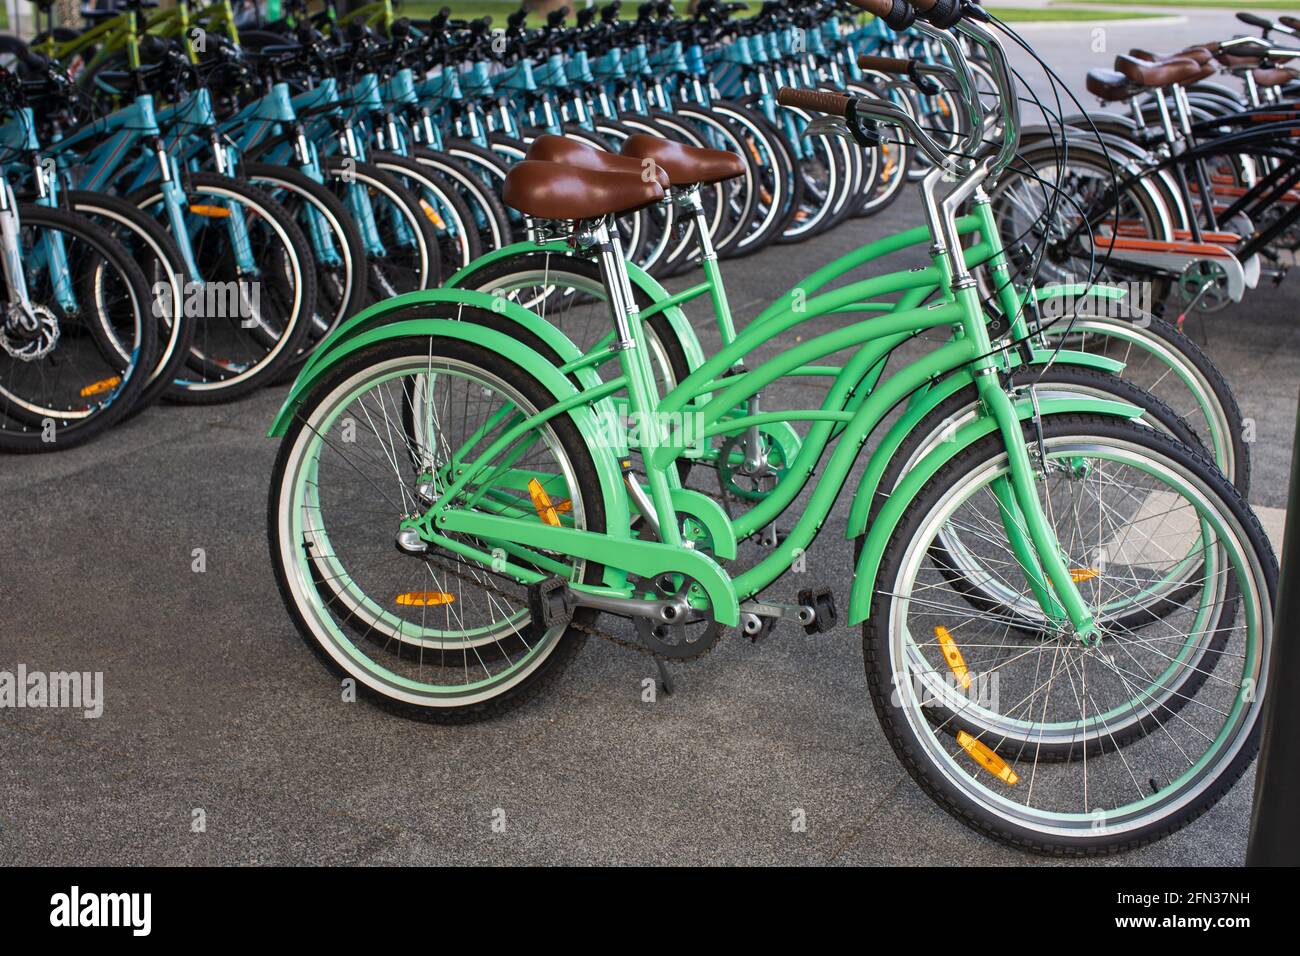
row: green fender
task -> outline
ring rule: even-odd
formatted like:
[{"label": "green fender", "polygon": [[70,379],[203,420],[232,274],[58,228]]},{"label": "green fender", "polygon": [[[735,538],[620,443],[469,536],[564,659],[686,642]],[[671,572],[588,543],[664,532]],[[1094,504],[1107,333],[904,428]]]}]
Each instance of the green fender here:
[{"label": "green fender", "polygon": [[[885,503],[867,534],[855,570],[847,622],[851,625],[861,623],[867,616],[878,570],[885,548],[906,508],[925,484],[942,466],[976,441],[997,430],[997,425],[991,416],[984,415],[958,429],[952,441],[943,441],[904,476]],[[1141,408],[1126,403],[1079,396],[1075,398],[1046,399],[1038,402],[1042,414],[1089,413],[1134,419],[1141,414]],[[1023,399],[1015,405],[1020,421],[1029,420],[1033,415],[1032,403]],[[858,511],[859,499],[854,501],[854,511]],[[878,449],[873,458],[883,457]]]},{"label": "green fender", "polygon": [[[480,256],[459,270],[443,283],[445,289],[460,287],[472,280],[475,272],[488,265],[508,257],[535,252],[545,252],[573,256],[573,252],[566,246],[555,243],[518,242]],[[662,310],[681,346],[691,370],[699,367],[706,359],[694,329],[686,315],[679,306],[672,306]],[[670,293],[655,279],[630,260],[626,265],[632,283],[652,301],[658,303],[671,298]]]},{"label": "green fender", "polygon": [[[911,432],[940,404],[953,394],[974,381],[973,375],[967,370],[959,370],[927,389],[916,392],[903,414],[891,427],[871,457],[853,500],[846,529],[846,538],[853,539],[865,532],[870,506],[885,472],[893,457]],[[1125,364],[1097,355],[1063,349],[1056,358],[1058,364],[1077,365],[1113,373],[1121,372]],[[1033,350],[1034,365],[1045,364],[1052,358],[1052,350]],[[1020,366],[1019,355],[1014,355],[1013,364]]]},{"label": "green fender", "polygon": [[734,559],[738,552],[738,543],[734,528],[725,511],[717,501],[694,489],[674,488],[670,491],[673,507],[678,514],[688,516],[698,522],[710,537],[713,553],[719,558],[726,560]]},{"label": "green fender", "polygon": [[[528,347],[495,330],[447,319],[415,319],[373,326],[336,342],[311,371],[305,369],[294,385],[270,432],[272,437],[283,437],[294,413],[312,387],[328,369],[351,354],[379,342],[409,337],[440,337],[472,342],[501,354],[533,375],[559,402],[578,395],[577,389],[553,364]],[[609,538],[631,539],[630,516],[616,449],[609,447],[608,430],[601,429],[596,413],[589,407],[579,404],[568,411],[592,454],[605,506]]]},{"label": "green fender", "polygon": [[[450,289],[432,289],[411,292],[389,298],[370,306],[348,319],[317,346],[298,374],[290,394],[292,400],[301,383],[314,381],[332,357],[336,346],[377,326],[386,324],[406,310],[423,305],[455,303],[488,310],[518,323],[536,335],[557,354],[564,364],[581,358],[581,352],[561,331],[532,312],[513,302],[484,293]],[[576,370],[575,376],[584,388],[596,387],[601,381],[591,368]],[[282,434],[288,420],[285,405],[271,431],[272,435]],[[443,321],[457,321],[449,318]]]},{"label": "green fender", "polygon": [[1128,294],[1127,290],[1120,287],[1098,284],[1091,285],[1086,283],[1068,283],[1034,287],[1032,291],[1035,301],[1040,302],[1059,296],[1094,296],[1098,298],[1113,300],[1124,298]]}]

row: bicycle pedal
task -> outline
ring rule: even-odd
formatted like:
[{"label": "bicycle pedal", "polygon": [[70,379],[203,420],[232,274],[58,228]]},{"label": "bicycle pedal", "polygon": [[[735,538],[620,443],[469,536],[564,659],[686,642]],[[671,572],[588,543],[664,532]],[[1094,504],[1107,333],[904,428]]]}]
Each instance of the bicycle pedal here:
[{"label": "bicycle pedal", "polygon": [[802,605],[812,607],[814,611],[813,620],[804,626],[806,634],[825,633],[836,628],[838,617],[831,588],[818,588],[816,589],[805,589],[799,592],[797,600]]},{"label": "bicycle pedal", "polygon": [[567,582],[556,575],[528,587],[528,604],[533,620],[541,623],[544,628],[548,630],[554,627],[567,626],[573,619],[573,606]]}]

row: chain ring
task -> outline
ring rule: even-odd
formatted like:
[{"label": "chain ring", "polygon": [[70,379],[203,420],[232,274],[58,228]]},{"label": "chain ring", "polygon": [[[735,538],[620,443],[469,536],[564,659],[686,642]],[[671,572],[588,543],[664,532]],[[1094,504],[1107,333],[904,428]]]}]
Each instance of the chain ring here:
[{"label": "chain ring", "polygon": [[[685,620],[677,622],[653,621],[646,617],[637,617],[633,619],[638,636],[650,654],[658,658],[679,661],[695,660],[710,652],[720,639],[722,627],[713,617],[711,612],[692,611]],[[673,599],[687,599],[693,587],[698,590],[699,584],[687,575],[673,575],[681,581],[676,587],[662,576],[653,582],[645,582],[648,590],[658,597]]]},{"label": "chain ring", "polygon": [[[1220,311],[1232,303],[1227,290],[1227,273],[1221,266],[1206,260],[1197,260],[1190,263],[1184,268],[1177,281],[1179,292],[1183,302],[1190,304],[1195,303],[1194,312],[1213,313]],[[1208,274],[1200,270],[1209,270]]]}]

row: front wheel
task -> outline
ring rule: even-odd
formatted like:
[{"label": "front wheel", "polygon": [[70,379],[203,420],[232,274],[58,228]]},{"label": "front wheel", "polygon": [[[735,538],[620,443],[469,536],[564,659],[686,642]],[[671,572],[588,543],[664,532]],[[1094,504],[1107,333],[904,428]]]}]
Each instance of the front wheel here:
[{"label": "front wheel", "polygon": [[[965,824],[1013,846],[1051,855],[1087,855],[1132,849],[1180,829],[1213,805],[1243,773],[1257,749],[1261,698],[1269,664],[1276,561],[1260,526],[1244,500],[1202,453],[1138,424],[1089,416],[1063,415],[1043,419],[1046,478],[1037,483],[1043,508],[1099,630],[1086,644],[1063,627],[1026,628],[1023,621],[973,608],[934,555],[951,528],[982,529],[970,542],[1010,589],[1029,594],[999,511],[998,484],[1007,474],[1005,444],[995,434],[962,450],[924,485],[909,504],[884,551],[863,639],[868,686],[879,719],[898,756],[925,791]],[[1119,619],[1175,572],[1180,575],[1180,607],[1136,621]],[[1194,580],[1178,564],[1194,548],[1199,560]]]}]

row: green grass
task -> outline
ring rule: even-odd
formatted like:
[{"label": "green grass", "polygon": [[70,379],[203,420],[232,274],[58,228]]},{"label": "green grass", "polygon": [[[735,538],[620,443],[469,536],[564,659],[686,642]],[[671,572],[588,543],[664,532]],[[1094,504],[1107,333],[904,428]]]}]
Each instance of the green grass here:
[{"label": "green grass", "polygon": [[[1120,9],[1109,10],[1085,9],[1077,9],[1062,7],[1031,8],[1025,7],[1004,7],[988,6],[986,10],[1006,22],[1030,23],[1037,22],[1066,22],[1110,20],[1146,19],[1164,16],[1158,13]],[[1091,3],[1095,0],[1068,0],[1068,2]],[[1109,0],[1114,4],[1116,0]]]},{"label": "green grass", "polygon": [[1092,5],[1139,6],[1195,8],[1255,12],[1263,10],[1290,12],[1300,10],[1300,3],[1295,0],[1255,0],[1255,2],[1232,2],[1232,0],[1135,0],[1130,4],[1124,4],[1117,0],[1051,0],[1052,4],[1061,3]]}]

